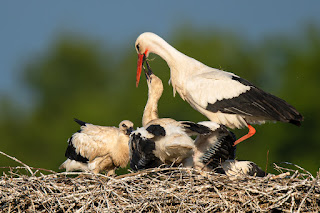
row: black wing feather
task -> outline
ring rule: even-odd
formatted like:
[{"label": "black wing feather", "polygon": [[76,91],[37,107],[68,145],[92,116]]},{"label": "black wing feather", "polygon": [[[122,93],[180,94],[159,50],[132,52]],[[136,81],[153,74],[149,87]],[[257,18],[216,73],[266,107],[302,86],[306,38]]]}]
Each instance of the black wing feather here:
[{"label": "black wing feather", "polygon": [[137,134],[133,133],[130,138],[130,143],[129,141],[130,147],[130,154],[131,152],[130,161],[130,167],[135,171],[143,169],[159,167],[162,164],[159,158],[158,158],[154,155],[153,150],[155,150],[155,142],[149,139],[143,138],[139,133]]},{"label": "black wing feather", "polygon": [[86,163],[90,160],[87,158],[82,156],[78,153],[76,151],[75,147],[73,145],[72,141],[73,137],[71,137],[68,141],[68,146],[65,153],[65,157],[67,157],[69,159],[84,163]]},{"label": "black wing feather", "polygon": [[146,130],[150,133],[156,136],[165,136],[166,134],[166,132],[164,128],[160,125],[151,125],[147,127]]},{"label": "black wing feather", "polygon": [[218,112],[218,111],[229,114],[239,114],[245,116],[249,116],[260,117],[266,120],[273,120],[291,123],[300,127],[303,116],[292,106],[285,101],[279,98],[256,87],[246,80],[235,76],[231,79],[238,81],[243,84],[252,87],[247,91],[234,98],[228,99],[219,100],[212,104],[208,102],[206,109],[213,112]]},{"label": "black wing feather", "polygon": [[229,159],[233,159],[235,154],[235,149],[237,149],[233,146],[235,139],[234,134],[230,132],[229,134],[222,134],[218,139],[218,141],[203,154],[200,159],[208,168],[215,169],[220,166],[222,162]]},{"label": "black wing feather", "polygon": [[193,132],[195,132],[199,134],[208,134],[212,132],[212,130],[208,127],[197,123],[186,121],[184,122],[182,122],[182,123],[186,129],[191,130]]}]

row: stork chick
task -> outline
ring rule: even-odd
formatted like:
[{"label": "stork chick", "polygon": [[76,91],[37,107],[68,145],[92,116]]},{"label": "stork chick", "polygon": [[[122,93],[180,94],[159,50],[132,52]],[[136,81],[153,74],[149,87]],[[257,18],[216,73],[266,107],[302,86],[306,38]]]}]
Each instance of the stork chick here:
[{"label": "stork chick", "polygon": [[192,166],[196,169],[206,171],[211,171],[213,170],[219,173],[225,174],[230,177],[235,178],[233,177],[252,176],[263,177],[267,175],[262,169],[253,162],[249,161],[239,160],[235,160],[236,147],[233,146],[236,139],[235,135],[232,132],[228,131],[226,127],[213,122],[207,121],[197,123],[209,127],[212,131],[211,133],[204,135],[199,135],[195,140],[194,156],[188,158],[189,162],[187,166],[191,167]]},{"label": "stork chick", "polygon": [[130,165],[133,170],[136,170],[156,167],[162,164],[170,165],[174,164],[176,165],[183,164],[185,159],[193,154],[194,144],[193,140],[188,136],[196,134],[206,134],[211,132],[210,128],[203,125],[188,121],[179,121],[169,118],[159,118],[158,113],[158,103],[163,91],[163,85],[161,79],[154,75],[149,66],[148,62],[147,62],[148,71],[145,71],[148,87],[148,100],[144,110],[142,122],[143,127],[139,128],[131,134],[129,143],[130,157]]},{"label": "stork chick", "polygon": [[96,174],[104,170],[108,171],[107,175],[115,175],[115,169],[119,167],[126,167],[129,160],[129,150],[128,146],[129,136],[133,129],[133,122],[126,120],[122,121],[119,125],[120,128],[94,125],[75,119],[76,122],[82,126],[80,130],[72,135],[72,137],[68,139],[68,146],[64,156],[68,158],[58,169],[66,169],[66,171],[72,171],[77,170],[96,173]]},{"label": "stork chick", "polygon": [[[197,123],[208,127],[212,131],[208,134],[202,134],[198,135],[194,142],[195,146],[194,151],[194,155],[189,157],[187,166],[192,167],[196,169],[207,171],[211,171],[220,167],[223,162],[229,159],[235,159],[235,151],[236,147],[233,146],[236,140],[234,134],[227,129],[224,125],[220,125],[216,123],[209,121],[205,121]],[[219,172],[224,173],[220,168]]]}]

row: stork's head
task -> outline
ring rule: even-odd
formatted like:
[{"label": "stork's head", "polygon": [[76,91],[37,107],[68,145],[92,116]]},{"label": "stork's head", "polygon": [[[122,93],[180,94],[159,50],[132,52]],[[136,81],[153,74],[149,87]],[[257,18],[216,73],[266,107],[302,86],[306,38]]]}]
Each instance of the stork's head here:
[{"label": "stork's head", "polygon": [[149,55],[149,53],[153,52],[156,44],[157,40],[161,39],[160,37],[153,33],[149,32],[144,32],[146,33],[142,33],[137,39],[135,43],[135,47],[138,55],[137,72],[136,79],[136,86],[138,86],[142,69],[142,67],[145,61]]},{"label": "stork's head", "polygon": [[134,130],[133,128],[134,124],[130,121],[129,120],[125,120],[123,121],[119,124],[119,128],[122,133],[123,131],[123,134],[127,135],[131,135],[129,134]]}]

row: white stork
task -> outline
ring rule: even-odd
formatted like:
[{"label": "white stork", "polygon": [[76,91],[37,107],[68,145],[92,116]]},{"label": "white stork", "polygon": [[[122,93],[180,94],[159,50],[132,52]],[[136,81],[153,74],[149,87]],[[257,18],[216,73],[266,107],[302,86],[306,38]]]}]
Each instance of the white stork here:
[{"label": "white stork", "polygon": [[77,170],[91,172],[96,174],[104,170],[108,171],[107,175],[115,175],[115,169],[119,167],[126,167],[129,161],[129,150],[128,143],[130,134],[133,130],[133,122],[126,120],[122,121],[119,125],[120,128],[94,125],[75,119],[75,121],[81,126],[81,130],[73,134],[71,138],[68,139],[68,146],[65,155],[68,158],[58,169],[66,169],[66,171],[72,171]]},{"label": "white stork", "polygon": [[142,121],[143,127],[139,128],[131,133],[129,145],[130,155],[130,165],[133,170],[143,169],[156,167],[162,164],[170,165],[174,164],[176,165],[183,164],[185,159],[193,154],[194,141],[188,136],[194,134],[206,134],[211,132],[210,128],[190,121],[179,121],[169,118],[158,118],[158,103],[163,91],[163,85],[161,80],[153,74],[147,62],[148,70],[146,73],[148,88],[148,99],[144,111]]},{"label": "white stork", "polygon": [[234,134],[226,129],[225,126],[214,123],[214,122],[205,121],[197,123],[209,127],[212,131],[211,133],[203,135],[199,135],[195,140],[194,154],[188,158],[186,166],[205,171],[210,171],[215,170],[216,172],[225,174],[231,177],[252,176],[264,177],[266,173],[254,163],[250,161],[245,161],[235,160],[235,154],[236,148],[233,146],[236,139]]},{"label": "white stork", "polygon": [[164,39],[153,33],[147,32],[140,35],[135,42],[135,47],[138,54],[138,58],[136,82],[136,86],[138,86],[142,67],[144,62],[150,53],[157,54],[166,61],[170,69],[171,74],[170,81],[173,87],[173,93],[178,92],[183,100],[187,101],[192,107],[214,122],[225,125],[230,128],[242,128],[247,126],[250,130],[247,134],[236,141],[235,145],[255,134],[255,129],[249,124],[261,124],[267,121],[278,121],[291,123],[300,127],[303,116],[292,106],[283,100],[258,88],[246,80],[232,73],[209,67],[202,63],[180,52],[170,45]]},{"label": "white stork", "polygon": [[234,134],[227,129],[224,125],[220,125],[216,123],[209,121],[205,121],[197,123],[209,127],[212,132],[208,134],[204,134],[198,135],[194,142],[195,146],[193,156],[190,156],[187,161],[186,166],[205,171],[210,171],[219,167],[224,161],[235,158],[235,151],[236,147],[233,146],[236,139]]}]

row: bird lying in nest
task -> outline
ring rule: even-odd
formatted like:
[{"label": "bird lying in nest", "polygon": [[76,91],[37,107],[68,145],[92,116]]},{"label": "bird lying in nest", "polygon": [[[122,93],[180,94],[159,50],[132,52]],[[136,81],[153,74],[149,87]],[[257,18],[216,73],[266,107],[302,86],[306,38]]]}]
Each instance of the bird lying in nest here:
[{"label": "bird lying in nest", "polygon": [[115,175],[115,169],[119,167],[125,168],[129,161],[129,148],[128,146],[129,136],[133,129],[133,122],[126,120],[122,121],[119,125],[119,128],[113,127],[95,125],[75,119],[76,122],[82,126],[80,130],[72,135],[72,137],[68,139],[68,146],[64,156],[68,158],[58,169],[66,169],[66,171],[72,171],[77,170],[96,173],[96,174],[102,171],[107,171],[108,175]]},{"label": "bird lying in nest", "polygon": [[[266,175],[255,163],[248,161],[240,161],[234,160],[235,156],[235,148],[234,143],[236,140],[235,135],[231,132],[223,125],[208,121],[196,123],[188,121],[179,121],[169,118],[158,118],[158,103],[163,91],[163,85],[161,79],[154,75],[147,61],[146,62],[148,71],[144,69],[147,80],[148,90],[148,100],[144,110],[142,121],[143,127],[139,128],[130,135],[129,147],[130,153],[130,167],[134,170],[138,170],[157,167],[163,164],[169,166],[182,164],[182,166],[191,167],[207,171],[215,170],[218,172],[227,174],[228,176],[247,175],[265,176]],[[189,136],[191,135],[198,135],[194,142]]]}]

